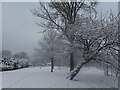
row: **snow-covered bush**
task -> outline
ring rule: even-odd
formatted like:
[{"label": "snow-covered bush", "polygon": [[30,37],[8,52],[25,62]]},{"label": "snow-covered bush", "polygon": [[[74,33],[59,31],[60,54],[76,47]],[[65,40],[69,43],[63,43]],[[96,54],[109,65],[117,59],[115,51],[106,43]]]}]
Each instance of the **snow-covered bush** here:
[{"label": "snow-covered bush", "polygon": [[30,64],[28,60],[26,59],[18,59],[18,63],[21,69],[22,68],[29,67]]},{"label": "snow-covered bush", "polygon": [[3,71],[11,70],[23,68],[29,67],[29,65],[30,65],[28,60],[26,59],[21,59],[7,58],[2,58],[0,61],[0,70]]},{"label": "snow-covered bush", "polygon": [[4,70],[2,71],[6,70],[10,70],[14,69],[13,63],[14,64],[12,60],[9,58],[2,58],[0,61],[0,70]]}]

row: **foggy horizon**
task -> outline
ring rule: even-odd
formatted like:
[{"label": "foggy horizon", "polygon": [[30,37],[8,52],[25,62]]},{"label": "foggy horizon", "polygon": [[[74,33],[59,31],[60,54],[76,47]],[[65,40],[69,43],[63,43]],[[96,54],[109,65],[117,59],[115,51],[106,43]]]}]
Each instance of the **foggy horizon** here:
[{"label": "foggy horizon", "polygon": [[2,50],[0,50],[0,58],[1,56],[0,63],[0,87],[5,88],[12,88],[16,90],[16,88],[74,88],[72,89],[79,88],[86,88],[87,90],[92,88],[99,89],[108,88],[112,90],[120,87],[119,80],[120,75],[119,49],[119,24],[120,26],[119,19],[119,11],[118,2],[103,2],[91,1],[85,2],[88,0],[80,0],[80,2],[76,2],[72,0],[68,0],[65,2],[56,2],[51,2],[8,2],[4,2],[0,3],[2,14],[1,16],[2,22],[1,24],[2,26],[0,34],[2,35],[2,39],[0,39],[2,43]]},{"label": "foggy horizon", "polygon": [[[41,36],[42,35],[38,33],[41,29],[41,27],[37,26],[35,22],[39,19],[35,17],[34,17],[30,11],[30,9],[34,9],[32,8],[37,7],[38,3],[36,1],[35,3],[29,2],[3,2],[2,5],[2,25],[2,47],[3,45],[2,49],[5,50],[9,50],[13,52],[14,53],[24,51],[28,53],[29,55],[33,55],[35,46],[36,47],[40,47],[38,45],[38,41],[40,40]],[[108,3],[103,2],[98,5],[98,10],[101,11],[101,10],[106,11],[112,9],[114,12],[117,8],[116,6],[117,4],[118,3],[109,2],[111,3],[106,2]]]}]

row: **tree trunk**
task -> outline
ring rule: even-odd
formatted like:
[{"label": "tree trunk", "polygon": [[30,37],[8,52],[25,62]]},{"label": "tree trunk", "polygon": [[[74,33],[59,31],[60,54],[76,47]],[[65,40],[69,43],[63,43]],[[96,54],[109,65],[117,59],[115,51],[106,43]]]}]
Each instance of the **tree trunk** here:
[{"label": "tree trunk", "polygon": [[[89,42],[87,39],[84,41],[84,48],[83,59],[76,67],[75,69],[74,66],[74,53],[70,53],[70,71],[71,71],[68,77],[66,78],[69,78],[71,80],[78,74],[82,67],[93,59],[92,57],[89,57],[89,45],[90,47]],[[93,56],[95,56],[94,54]]]},{"label": "tree trunk", "polygon": [[84,65],[88,63],[90,61],[82,61],[81,63],[76,66],[77,67],[73,69],[75,70],[72,70],[67,78],[71,79],[69,80],[73,80],[73,79],[79,72],[83,66]]},{"label": "tree trunk", "polygon": [[74,68],[74,53],[70,53],[70,70],[71,72]]},{"label": "tree trunk", "polygon": [[106,76],[109,76],[109,72],[108,65],[106,63],[104,72]]},{"label": "tree trunk", "polygon": [[51,72],[53,72],[54,66],[54,60],[55,59],[51,58]]}]

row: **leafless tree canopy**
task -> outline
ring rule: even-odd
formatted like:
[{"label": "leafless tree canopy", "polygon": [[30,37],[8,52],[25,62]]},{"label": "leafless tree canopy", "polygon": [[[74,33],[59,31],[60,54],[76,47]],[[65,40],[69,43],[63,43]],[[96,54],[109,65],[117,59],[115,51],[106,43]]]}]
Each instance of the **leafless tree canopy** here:
[{"label": "leafless tree canopy", "polygon": [[[96,9],[95,11],[95,6],[98,4],[95,2],[84,2],[86,1],[76,2],[69,1],[67,2],[56,2],[44,3],[40,2],[39,5],[40,6],[36,9],[32,10],[33,15],[42,19],[42,20],[46,20],[45,22],[37,23],[40,26],[42,26],[49,30],[50,29],[56,30],[57,31],[62,35],[61,39],[63,39],[64,37],[63,43],[67,45],[68,45],[69,49],[70,59],[70,71],[71,71],[68,77],[66,78],[69,78],[71,80],[76,76],[82,67],[84,65],[93,60],[98,61],[100,61],[106,63],[119,70],[119,69],[116,63],[120,63],[117,56],[118,55],[119,47],[118,36],[119,38],[118,29],[118,15],[114,15],[111,10],[109,13],[103,14],[101,11],[101,15],[98,15]],[[79,63],[75,68],[74,63],[74,56],[76,49],[80,50],[81,52],[82,57],[80,58]]]}]

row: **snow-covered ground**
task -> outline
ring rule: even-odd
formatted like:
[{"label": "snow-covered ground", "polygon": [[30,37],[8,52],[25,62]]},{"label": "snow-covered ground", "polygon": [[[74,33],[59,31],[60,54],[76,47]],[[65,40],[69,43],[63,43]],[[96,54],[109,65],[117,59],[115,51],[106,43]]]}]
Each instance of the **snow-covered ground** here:
[{"label": "snow-covered ground", "polygon": [[2,89],[2,73],[0,73],[0,89]]},{"label": "snow-covered ground", "polygon": [[75,79],[71,81],[71,80],[66,79],[67,74],[69,71],[69,69],[65,67],[60,68],[62,69],[55,68],[54,72],[52,73],[50,72],[50,68],[46,67],[47,68],[41,68],[41,69],[38,67],[32,67],[30,68],[22,69],[18,70],[3,72],[0,72],[0,74],[2,73],[2,87],[5,88],[113,88],[118,86],[118,83],[117,78],[110,76],[109,77],[105,76],[102,70],[97,69],[93,67],[83,67],[83,68],[80,72],[75,78]]}]

